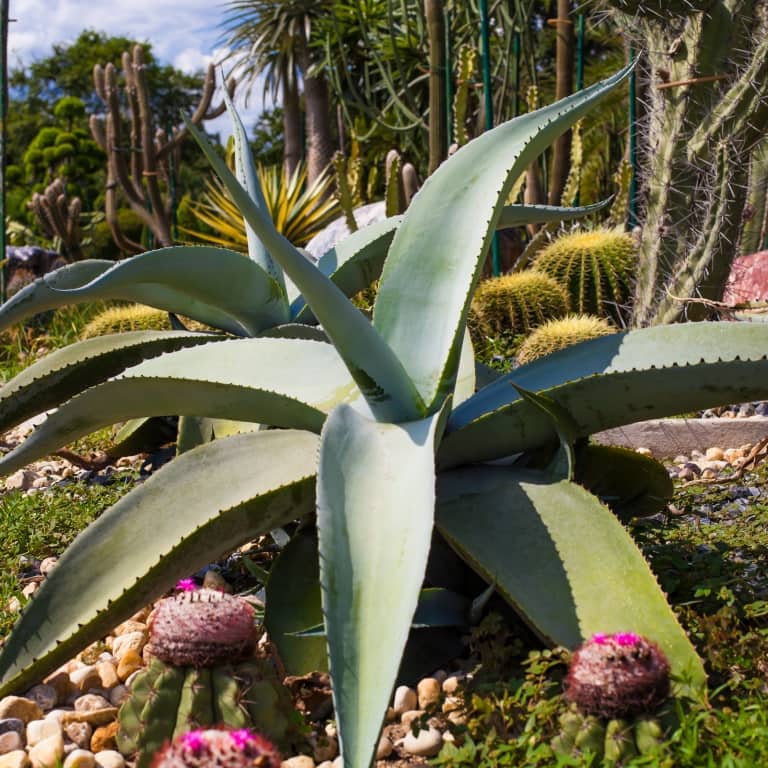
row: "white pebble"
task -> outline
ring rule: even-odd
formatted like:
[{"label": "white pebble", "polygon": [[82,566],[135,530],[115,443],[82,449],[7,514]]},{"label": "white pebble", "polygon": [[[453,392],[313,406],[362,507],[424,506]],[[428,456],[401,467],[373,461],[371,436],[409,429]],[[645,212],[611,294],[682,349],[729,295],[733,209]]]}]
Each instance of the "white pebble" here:
[{"label": "white pebble", "polygon": [[417,709],[418,705],[418,698],[416,692],[411,688],[407,686],[399,686],[396,690],[394,695],[393,708],[396,714],[401,715],[405,712]]},{"label": "white pebble", "polygon": [[403,749],[409,753],[414,755],[426,757],[432,757],[438,754],[442,746],[443,740],[442,733],[432,725],[427,728],[420,730],[418,735],[408,732],[403,741]]},{"label": "white pebble", "polygon": [[94,756],[96,765],[102,768],[125,768],[125,761],[122,755],[118,752],[114,750],[104,750],[97,752]]}]

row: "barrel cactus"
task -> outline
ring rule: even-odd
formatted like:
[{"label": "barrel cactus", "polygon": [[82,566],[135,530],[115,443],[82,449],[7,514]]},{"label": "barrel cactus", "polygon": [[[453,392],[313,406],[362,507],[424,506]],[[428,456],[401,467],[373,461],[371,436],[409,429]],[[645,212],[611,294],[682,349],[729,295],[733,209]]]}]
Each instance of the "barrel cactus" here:
[{"label": "barrel cactus", "polygon": [[608,321],[599,317],[583,314],[571,314],[564,317],[548,321],[537,328],[524,340],[517,353],[518,361],[523,365],[582,341],[607,335],[617,332]]},{"label": "barrel cactus", "polygon": [[271,743],[259,735],[247,729],[220,729],[200,729],[189,731],[177,737],[158,752],[152,763],[152,768],[280,768],[280,757]]},{"label": "barrel cactus", "polygon": [[253,608],[245,600],[212,590],[202,589],[182,593],[158,602],[149,620],[151,663],[137,677],[133,684],[130,698],[121,707],[119,714],[118,746],[125,755],[137,752],[137,768],[148,766],[154,753],[166,742],[188,731],[220,724],[237,729],[255,726],[271,739],[284,743],[292,727],[292,705],[288,692],[280,683],[269,662],[252,658],[256,640]]},{"label": "barrel cactus", "polygon": [[608,316],[620,321],[625,315],[625,308],[630,298],[637,261],[637,245],[633,237],[619,229],[600,228],[590,231],[577,231],[560,237],[541,250],[535,261],[536,269],[549,275],[559,282],[568,293],[572,310],[576,312]]},{"label": "barrel cactus", "polygon": [[620,632],[613,634],[596,633],[574,653],[564,685],[564,697],[573,704],[572,709],[560,717],[561,733],[554,739],[553,746],[559,752],[590,751],[604,756],[607,762],[612,763],[627,759],[638,753],[646,754],[658,748],[663,736],[663,727],[654,716],[670,694],[670,665],[665,655],[656,644],[632,632]]},{"label": "barrel cactus", "polygon": [[109,334],[140,330],[170,330],[171,326],[168,313],[162,310],[140,304],[127,305],[107,308],[98,314],[86,325],[81,334],[83,339]]},{"label": "barrel cactus", "polygon": [[510,340],[516,335],[526,334],[549,319],[557,318],[565,315],[568,309],[568,299],[565,291],[554,279],[543,273],[531,270],[488,279],[479,283],[472,302],[468,322],[473,343],[482,349],[488,338],[506,337]]}]

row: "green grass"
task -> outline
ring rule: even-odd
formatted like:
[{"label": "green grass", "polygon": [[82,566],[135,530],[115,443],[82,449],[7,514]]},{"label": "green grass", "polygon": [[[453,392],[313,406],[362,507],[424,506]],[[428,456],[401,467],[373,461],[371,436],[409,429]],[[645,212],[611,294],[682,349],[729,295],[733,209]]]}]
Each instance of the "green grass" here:
[{"label": "green grass", "polygon": [[19,491],[6,492],[0,498],[0,636],[7,635],[18,615],[7,610],[9,600],[15,596],[23,603],[20,561],[21,556],[40,559],[54,555],[60,555],[76,536],[105,509],[113,504],[134,485],[133,473],[124,473],[107,485],[88,485],[74,483],[27,495]]}]

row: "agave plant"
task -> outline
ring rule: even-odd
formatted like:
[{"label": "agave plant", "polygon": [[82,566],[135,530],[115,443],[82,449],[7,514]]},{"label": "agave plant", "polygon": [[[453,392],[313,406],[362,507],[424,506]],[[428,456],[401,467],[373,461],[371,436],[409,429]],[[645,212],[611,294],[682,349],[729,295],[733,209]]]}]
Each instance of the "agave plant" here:
[{"label": "agave plant", "polygon": [[[0,471],[9,472],[102,425],[129,418],[172,412],[269,424],[283,429],[241,433],[210,442],[180,456],[108,510],[75,541],[24,612],[0,655],[0,696],[34,681],[189,573],[240,544],[316,510],[324,624],[343,762],[347,768],[370,765],[425,574],[433,528],[547,641],[574,647],[595,633],[634,632],[655,641],[668,657],[680,693],[703,695],[704,668],[629,534],[598,498],[573,482],[575,441],[601,429],[649,417],[766,396],[766,329],[759,324],[696,324],[638,330],[589,341],[516,370],[473,393],[471,356],[464,340],[468,308],[495,226],[564,216],[563,209],[503,207],[512,182],[551,141],[624,80],[626,71],[555,104],[502,125],[464,146],[432,175],[401,218],[387,220],[353,234],[314,265],[276,231],[243,151],[234,176],[201,135],[198,140],[248,223],[250,259],[211,248],[164,249],[113,267],[83,262],[25,289],[0,312],[5,321],[76,298],[117,295],[161,306],[241,336],[212,342],[183,332],[154,334],[163,342],[189,345],[174,351],[148,350],[148,341],[97,340],[108,348],[72,347],[42,361],[0,393],[0,419],[5,423],[54,404],[61,406],[23,443],[0,460]],[[372,323],[347,300],[376,276],[383,263]],[[551,444],[561,446],[544,469],[523,468],[524,458]],[[110,561],[110,571],[93,573],[93,561]],[[299,325],[316,320],[323,330]]]},{"label": "agave plant", "polygon": [[[267,207],[278,231],[295,245],[303,246],[316,234],[342,213],[336,199],[330,194],[333,178],[326,172],[318,178],[308,186],[306,165],[299,164],[291,175],[285,168],[257,165],[257,174]],[[206,189],[202,201],[191,203],[192,213],[203,223],[214,230],[215,235],[182,227],[182,231],[201,240],[237,250],[243,250],[247,244],[246,232],[242,217],[226,188],[217,178],[206,183]]]}]

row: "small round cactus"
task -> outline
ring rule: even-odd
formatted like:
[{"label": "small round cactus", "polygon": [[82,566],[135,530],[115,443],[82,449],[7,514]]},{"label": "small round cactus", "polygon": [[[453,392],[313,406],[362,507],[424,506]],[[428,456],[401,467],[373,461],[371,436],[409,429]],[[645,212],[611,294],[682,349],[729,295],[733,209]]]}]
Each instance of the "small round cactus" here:
[{"label": "small round cactus", "polygon": [[163,744],[187,732],[219,725],[234,729],[253,727],[283,746],[291,743],[298,734],[299,721],[289,692],[280,682],[271,663],[253,656],[256,639],[253,608],[246,601],[214,590],[196,589],[190,579],[178,583],[179,594],[158,602],[149,620],[149,651],[152,657],[150,665],[134,679],[130,696],[119,710],[118,748],[126,755],[136,755],[136,768],[149,768],[152,757]]},{"label": "small round cactus", "polygon": [[632,717],[656,710],[670,694],[670,666],[664,654],[657,645],[631,632],[612,634],[595,634],[574,653],[565,682],[565,698],[574,703],[582,713],[608,719]]},{"label": "small round cactus", "polygon": [[247,729],[210,729],[206,730],[196,729],[182,734],[166,745],[155,756],[152,763],[152,768],[280,768],[280,757],[272,744],[264,738]]},{"label": "small round cactus", "polygon": [[252,655],[256,640],[253,608],[244,600],[211,589],[185,590],[175,596],[159,602],[149,617],[150,653],[166,663],[175,666],[210,667],[219,662],[235,662]]},{"label": "small round cactus", "polygon": [[527,364],[572,345],[587,340],[614,333],[616,329],[605,319],[588,315],[568,315],[562,318],[551,320],[536,328],[523,342],[518,349],[517,357],[519,364]]},{"label": "small round cactus", "polygon": [[104,335],[141,330],[171,330],[168,312],[140,304],[131,304],[123,306],[110,307],[95,315],[85,327],[81,333],[81,338],[86,339]]}]

